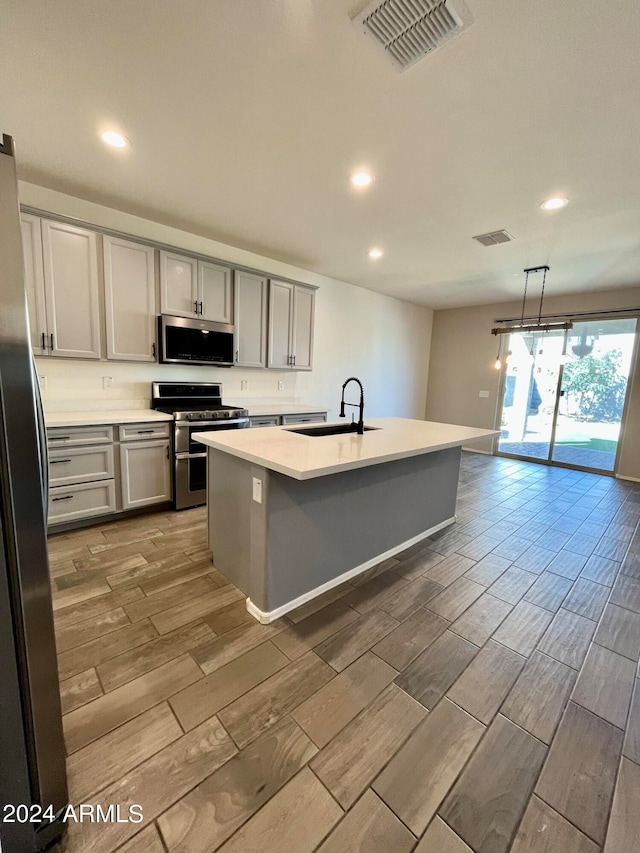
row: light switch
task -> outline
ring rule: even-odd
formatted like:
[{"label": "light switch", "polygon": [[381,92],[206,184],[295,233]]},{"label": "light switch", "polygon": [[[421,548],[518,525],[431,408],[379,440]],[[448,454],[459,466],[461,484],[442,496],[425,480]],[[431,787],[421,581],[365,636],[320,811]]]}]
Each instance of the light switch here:
[{"label": "light switch", "polygon": [[283,391],[285,388],[285,384],[282,380],[278,382],[278,390]]},{"label": "light switch", "polygon": [[248,381],[246,380],[241,380],[241,389],[242,391],[246,391],[248,388]]},{"label": "light switch", "polygon": [[113,386],[113,378],[109,376],[103,376],[103,389],[106,390],[111,389]]},{"label": "light switch", "polygon": [[253,476],[253,500],[258,503],[262,504],[262,480]]},{"label": "light switch", "polygon": [[47,390],[48,385],[47,380],[47,376],[45,375],[38,375],[39,383],[41,391],[42,390]]},{"label": "light switch", "polygon": [[489,391],[484,390],[480,390],[479,393],[479,397],[482,398],[489,398]]}]

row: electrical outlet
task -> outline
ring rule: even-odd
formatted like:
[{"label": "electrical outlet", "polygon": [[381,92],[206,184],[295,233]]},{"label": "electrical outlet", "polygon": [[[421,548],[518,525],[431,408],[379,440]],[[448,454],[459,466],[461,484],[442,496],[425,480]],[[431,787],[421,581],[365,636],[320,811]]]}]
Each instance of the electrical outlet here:
[{"label": "electrical outlet", "polygon": [[248,388],[248,381],[246,380],[241,380],[241,389],[242,391],[246,391]]},{"label": "electrical outlet", "polygon": [[47,376],[45,375],[38,375],[39,383],[41,391],[42,390],[47,390],[48,385],[47,380]]},{"label": "electrical outlet", "polygon": [[285,385],[284,381],[279,381],[278,384],[278,389],[279,391],[283,391],[285,389]]},{"label": "electrical outlet", "polygon": [[262,480],[257,477],[252,478],[253,486],[253,492],[252,496],[254,501],[260,504],[262,503]]},{"label": "electrical outlet", "polygon": [[104,376],[102,377],[103,385],[103,389],[106,390],[111,389],[113,386],[113,377],[109,376]]},{"label": "electrical outlet", "polygon": [[479,397],[482,398],[489,398],[489,391],[481,390],[479,392]]}]

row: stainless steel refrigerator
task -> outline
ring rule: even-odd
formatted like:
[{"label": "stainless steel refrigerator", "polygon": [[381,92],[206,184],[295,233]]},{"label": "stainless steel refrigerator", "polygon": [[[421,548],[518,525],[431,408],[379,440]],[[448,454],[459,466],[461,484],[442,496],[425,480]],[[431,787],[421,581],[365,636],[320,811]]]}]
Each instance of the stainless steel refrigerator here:
[{"label": "stainless steel refrigerator", "polygon": [[[58,817],[67,804],[67,786],[46,536],[47,472],[46,435],[28,328],[14,145],[12,138],[3,134],[0,146],[0,840],[2,853],[32,853],[48,845],[62,830]],[[16,806],[27,806],[13,814],[14,823],[7,820]]]}]

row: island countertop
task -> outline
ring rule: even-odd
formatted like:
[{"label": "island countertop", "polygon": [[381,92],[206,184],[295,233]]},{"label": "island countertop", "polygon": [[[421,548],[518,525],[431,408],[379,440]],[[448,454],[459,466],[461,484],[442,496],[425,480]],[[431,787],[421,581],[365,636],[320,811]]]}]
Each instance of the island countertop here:
[{"label": "island countertop", "polygon": [[365,425],[374,428],[361,436],[354,433],[330,436],[309,437],[292,431],[293,427],[270,427],[257,430],[230,430],[193,434],[192,438],[208,447],[219,450],[298,480],[305,480],[459,446],[474,440],[499,435],[497,431],[419,420],[390,417],[366,420]]}]

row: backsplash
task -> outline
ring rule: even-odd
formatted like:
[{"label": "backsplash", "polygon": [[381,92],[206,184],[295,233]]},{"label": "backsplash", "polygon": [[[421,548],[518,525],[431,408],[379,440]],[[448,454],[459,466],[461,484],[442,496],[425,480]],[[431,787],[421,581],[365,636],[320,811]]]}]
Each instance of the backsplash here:
[{"label": "backsplash", "polygon": [[[268,399],[282,403],[301,401],[321,405],[321,400],[312,399],[308,387],[308,375],[285,371],[228,369],[217,369],[208,367],[163,365],[150,363],[91,362],[87,361],[47,358],[36,358],[36,365],[45,409],[50,412],[68,411],[149,409],[152,381],[209,381],[222,382],[224,400],[262,401]],[[283,383],[283,389],[279,389],[279,383]]]}]

